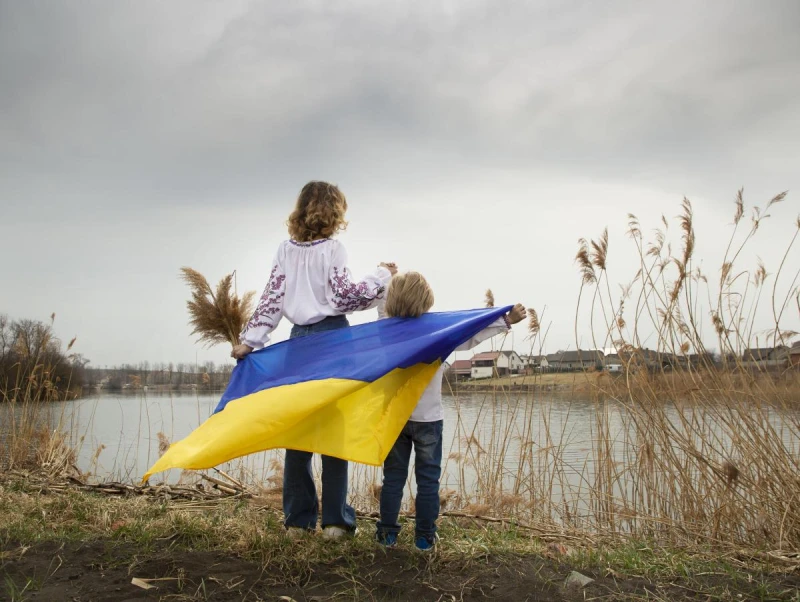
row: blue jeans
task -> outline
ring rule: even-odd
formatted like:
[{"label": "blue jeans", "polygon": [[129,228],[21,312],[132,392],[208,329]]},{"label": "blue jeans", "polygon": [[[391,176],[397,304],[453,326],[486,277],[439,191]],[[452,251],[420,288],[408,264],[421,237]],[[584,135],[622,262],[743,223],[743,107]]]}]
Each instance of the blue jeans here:
[{"label": "blue jeans", "polygon": [[438,517],[440,505],[439,494],[439,481],[441,473],[443,421],[427,422],[408,421],[385,460],[383,474],[383,485],[380,498],[380,521],[377,525],[379,540],[383,534],[400,532],[401,527],[398,522],[404,487],[407,479],[412,445],[415,451],[415,473],[417,489],[415,537],[424,537],[432,542],[436,532],[436,521]]},{"label": "blue jeans", "polygon": [[[312,470],[312,453],[294,450],[286,450],[284,469],[283,492],[284,526],[289,527],[298,527],[308,529],[316,529],[319,512],[319,505]],[[348,470],[348,462],[337,458],[322,455],[322,527],[337,526],[353,531],[356,525],[355,510],[347,504]],[[297,338],[320,332],[348,327],[348,322],[345,316],[333,316],[315,324],[302,326],[294,325],[289,338]]]}]

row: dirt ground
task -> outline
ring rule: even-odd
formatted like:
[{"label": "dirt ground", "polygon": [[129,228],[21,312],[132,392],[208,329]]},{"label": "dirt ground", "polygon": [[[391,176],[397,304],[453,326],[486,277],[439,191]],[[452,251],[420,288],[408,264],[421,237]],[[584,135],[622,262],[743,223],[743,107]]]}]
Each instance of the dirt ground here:
[{"label": "dirt ground", "polygon": [[[639,578],[621,578],[583,571],[596,580],[583,588],[566,588],[563,583],[573,569],[547,558],[532,556],[477,561],[437,563],[434,556],[424,556],[401,549],[386,551],[377,547],[371,561],[354,568],[343,555],[331,564],[310,565],[301,570],[286,570],[279,558],[262,564],[217,552],[194,551],[172,547],[153,552],[131,544],[106,541],[94,541],[83,543],[41,543],[29,547],[9,544],[0,556],[0,599],[9,600],[73,601],[186,600],[240,601],[277,600],[300,602],[330,600],[462,601],[479,600],[548,601],[609,600],[738,600],[763,599],[758,581],[749,584],[726,575],[693,576],[690,586],[679,581],[658,583]],[[766,599],[797,600],[800,589],[800,576],[772,576],[771,595]],[[145,580],[154,589],[143,589],[131,583],[134,578]],[[698,590],[698,578],[708,586]]]}]

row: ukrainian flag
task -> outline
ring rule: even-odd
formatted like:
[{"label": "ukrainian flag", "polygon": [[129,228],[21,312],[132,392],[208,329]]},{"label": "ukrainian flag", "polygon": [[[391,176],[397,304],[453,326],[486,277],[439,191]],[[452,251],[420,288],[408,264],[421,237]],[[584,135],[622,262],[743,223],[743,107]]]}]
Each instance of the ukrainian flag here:
[{"label": "ukrainian flag", "polygon": [[267,449],[284,448],[313,452],[376,466],[382,464],[426,388],[442,363],[456,348],[508,312],[509,307],[424,314],[418,318],[393,318],[288,340],[251,353],[234,368],[230,382],[213,415],[187,437],[172,445],[144,476],[145,481],[154,473],[173,468],[206,469],[238,457]]}]

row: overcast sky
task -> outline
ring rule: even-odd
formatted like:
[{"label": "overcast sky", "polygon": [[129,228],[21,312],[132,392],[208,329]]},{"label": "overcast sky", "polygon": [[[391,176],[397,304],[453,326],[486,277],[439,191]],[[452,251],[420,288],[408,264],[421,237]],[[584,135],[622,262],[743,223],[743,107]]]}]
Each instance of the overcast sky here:
[{"label": "overcast sky", "polygon": [[[795,229],[800,202],[800,4],[796,0],[679,2],[478,1],[416,2],[70,1],[0,0],[0,312],[15,318],[45,319],[55,311],[57,333],[98,366],[140,362],[225,361],[229,350],[199,348],[190,337],[179,267],[187,264],[215,280],[236,268],[240,289],[263,289],[274,250],[286,235],[285,222],[300,188],[310,178],[336,181],[348,197],[350,228],[341,236],[357,275],[386,260],[423,272],[434,286],[439,310],[481,306],[485,289],[491,287],[499,304],[519,302],[546,309],[547,350],[575,348],[574,317],[580,278],[573,261],[578,237],[596,237],[609,225],[611,281],[628,282],[637,271],[625,233],[628,212],[638,215],[648,236],[663,214],[673,219],[685,194],[695,204],[699,265],[714,274],[724,248],[737,188],[744,187],[746,203],[763,205],[775,192],[790,190],[742,261],[742,268],[753,268],[758,255],[773,273]],[[789,282],[800,262],[798,251],[789,260]],[[522,352],[524,328],[518,327],[514,343]],[[800,330],[796,311],[783,326]],[[275,338],[286,338],[290,327],[283,323]],[[372,312],[357,316],[354,322],[375,319]]]}]

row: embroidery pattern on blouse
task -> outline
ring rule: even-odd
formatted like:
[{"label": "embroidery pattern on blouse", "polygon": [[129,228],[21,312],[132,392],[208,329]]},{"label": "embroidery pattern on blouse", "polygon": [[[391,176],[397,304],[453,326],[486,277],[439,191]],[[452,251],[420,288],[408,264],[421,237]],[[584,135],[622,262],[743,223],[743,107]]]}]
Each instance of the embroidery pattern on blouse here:
[{"label": "embroidery pattern on blouse", "polygon": [[369,285],[365,282],[353,283],[348,276],[345,270],[339,271],[338,267],[333,267],[333,276],[330,277],[329,284],[333,292],[333,297],[332,302],[340,312],[346,313],[355,311],[369,307],[375,298],[379,298],[383,294],[385,286],[377,286],[374,292],[370,291]]},{"label": "embroidery pattern on blouse", "polygon": [[289,240],[290,244],[301,247],[312,247],[329,241],[331,239],[321,239],[307,242],[300,242],[293,240]]},{"label": "embroidery pattern on blouse", "polygon": [[268,284],[258,303],[256,310],[244,329],[243,333],[251,329],[265,326],[270,328],[274,328],[275,324],[272,318],[275,314],[280,314],[282,310],[282,305],[285,294],[283,288],[286,276],[283,274],[277,274],[278,267],[276,264],[272,270]]}]

